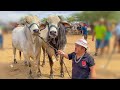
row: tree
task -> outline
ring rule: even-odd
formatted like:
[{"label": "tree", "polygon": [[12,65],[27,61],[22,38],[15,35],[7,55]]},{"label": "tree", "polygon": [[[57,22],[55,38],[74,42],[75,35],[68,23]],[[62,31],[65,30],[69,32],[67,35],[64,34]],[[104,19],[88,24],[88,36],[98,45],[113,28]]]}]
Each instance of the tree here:
[{"label": "tree", "polygon": [[100,18],[104,18],[108,20],[109,18],[109,20],[112,19],[117,19],[116,16],[116,15],[120,17],[119,14],[120,16],[120,12],[112,11],[84,11],[80,13],[76,13],[72,14],[71,18],[72,17],[76,17],[77,21],[84,21],[92,23],[95,21],[99,20]]},{"label": "tree", "polygon": [[74,20],[75,22],[75,17],[74,16],[70,16],[66,18],[69,23],[73,22]]},{"label": "tree", "polygon": [[19,21],[17,22],[22,25],[24,24],[24,17],[21,17]]},{"label": "tree", "polygon": [[47,18],[44,18],[40,20],[42,21],[40,22],[45,23],[47,20]]}]

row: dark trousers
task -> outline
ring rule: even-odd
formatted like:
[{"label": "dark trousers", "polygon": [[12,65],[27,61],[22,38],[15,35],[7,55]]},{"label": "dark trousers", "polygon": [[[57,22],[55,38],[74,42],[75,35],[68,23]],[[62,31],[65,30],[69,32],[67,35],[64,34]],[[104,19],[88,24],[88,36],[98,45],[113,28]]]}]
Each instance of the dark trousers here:
[{"label": "dark trousers", "polygon": [[85,40],[87,40],[87,35],[83,35]]}]

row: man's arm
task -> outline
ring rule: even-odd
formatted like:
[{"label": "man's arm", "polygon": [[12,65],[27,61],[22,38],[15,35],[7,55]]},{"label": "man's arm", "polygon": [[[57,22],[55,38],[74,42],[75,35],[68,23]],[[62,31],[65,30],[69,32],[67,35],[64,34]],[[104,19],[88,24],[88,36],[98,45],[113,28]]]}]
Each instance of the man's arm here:
[{"label": "man's arm", "polygon": [[95,66],[96,65],[90,67],[90,79],[96,79],[96,75]]},{"label": "man's arm", "polygon": [[58,50],[58,54],[62,55],[66,58],[69,59],[68,54],[67,54],[63,51],[62,50]]},{"label": "man's arm", "polygon": [[94,59],[91,55],[88,60],[88,64],[90,69],[90,79],[95,79],[96,77],[95,62]]},{"label": "man's arm", "polygon": [[95,33],[95,31],[93,29],[92,36],[92,41],[94,41]]}]

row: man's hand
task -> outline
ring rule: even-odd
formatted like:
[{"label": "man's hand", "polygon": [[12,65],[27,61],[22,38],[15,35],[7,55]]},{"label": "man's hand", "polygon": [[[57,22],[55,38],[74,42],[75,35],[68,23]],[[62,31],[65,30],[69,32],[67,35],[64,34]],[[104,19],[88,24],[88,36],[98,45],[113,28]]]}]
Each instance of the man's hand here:
[{"label": "man's hand", "polygon": [[95,33],[93,30],[92,37],[92,41],[94,41]]},{"label": "man's hand", "polygon": [[94,38],[92,38],[92,41],[94,41]]},{"label": "man's hand", "polygon": [[67,54],[63,51],[62,50],[58,50],[58,54],[61,55],[62,55],[66,58],[68,59],[68,54]]},{"label": "man's hand", "polygon": [[60,50],[58,50],[58,54],[63,55],[65,54],[64,51]]}]

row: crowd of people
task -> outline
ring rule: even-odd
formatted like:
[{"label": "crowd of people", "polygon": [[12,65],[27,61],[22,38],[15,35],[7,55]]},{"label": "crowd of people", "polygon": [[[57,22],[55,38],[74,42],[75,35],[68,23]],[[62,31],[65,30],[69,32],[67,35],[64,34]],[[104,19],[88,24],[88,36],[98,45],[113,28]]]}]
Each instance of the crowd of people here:
[{"label": "crowd of people", "polygon": [[[118,50],[119,54],[120,52],[120,23],[116,24],[118,23],[111,23],[106,20],[102,18],[99,20],[99,21],[94,24],[94,26],[92,36],[92,40],[93,42],[95,37],[96,38],[95,45],[95,50],[96,50],[94,55],[97,56],[98,55],[98,51],[100,48],[100,55],[104,54],[105,49],[107,46],[107,53],[109,53],[110,45],[110,40],[112,36],[115,36],[114,43],[114,49],[113,47],[114,51],[117,46],[119,47]],[[114,24],[114,28],[113,26]]]},{"label": "crowd of people", "polygon": [[87,40],[88,30],[87,31],[88,26],[89,25],[83,22],[78,22],[80,23],[76,23],[72,26],[74,26],[74,30],[78,30],[84,38],[86,40]]},{"label": "crowd of people", "polygon": [[[85,24],[86,23],[81,23],[83,24],[78,24],[78,25],[77,29],[81,31],[81,33],[84,37],[83,39],[79,39],[79,40],[75,42],[75,50],[71,53],[68,54],[61,50],[58,50],[58,53],[62,55],[66,58],[70,60],[72,60],[72,78],[75,79],[94,79],[96,78],[95,63],[94,58],[88,54],[87,50],[88,48],[87,36],[88,34],[87,28]],[[95,54],[93,55],[97,56],[98,55],[98,51],[100,48],[100,55],[104,54],[105,49],[107,46],[107,54],[109,53],[110,45],[110,41],[112,36],[114,36],[113,51],[115,51],[116,47],[118,47],[118,51],[120,54],[120,23],[116,24],[118,23],[113,23],[109,22],[106,20],[102,18],[98,21],[94,23],[96,24],[90,26],[92,26],[91,28],[93,32],[92,33],[92,41],[94,41],[94,37],[96,39],[95,42]]]},{"label": "crowd of people", "polygon": [[[103,18],[101,18],[101,19],[97,21],[90,25],[87,24],[82,22],[76,24],[77,29],[81,34],[84,38],[86,40],[87,40],[88,34],[88,27],[92,28],[91,29],[92,39],[92,41],[95,41],[95,53],[94,55],[97,56],[98,54],[99,49],[100,51],[100,55],[103,55],[105,51],[106,47],[107,49],[107,53],[109,53],[110,47],[110,41],[112,36],[116,37],[114,39],[113,49],[115,49],[112,51],[116,51],[115,50],[118,46],[118,51],[120,54],[120,23],[116,23],[115,21],[111,22],[107,20],[106,20]],[[94,39],[95,37],[95,40]]]}]

